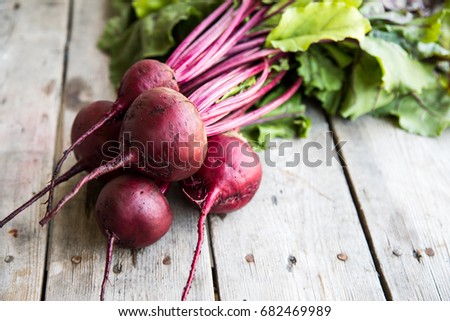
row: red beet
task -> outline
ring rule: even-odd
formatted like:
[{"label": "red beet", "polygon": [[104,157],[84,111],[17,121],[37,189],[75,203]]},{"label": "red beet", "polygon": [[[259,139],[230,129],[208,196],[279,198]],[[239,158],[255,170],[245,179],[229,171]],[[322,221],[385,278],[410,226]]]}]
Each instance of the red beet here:
[{"label": "red beet", "polygon": [[191,286],[204,237],[204,224],[209,213],[228,213],[240,209],[249,203],[258,189],[262,178],[262,168],[258,156],[244,140],[235,133],[231,134],[222,134],[208,138],[208,151],[203,165],[200,170],[191,177],[180,182],[181,189],[190,201],[199,206],[201,210],[201,214],[198,223],[198,240],[187,283],[182,296],[182,300],[186,299]]},{"label": "red beet", "polygon": [[167,233],[172,223],[172,212],[166,199],[157,185],[147,178],[139,176],[127,175],[122,175],[107,183],[102,189],[97,199],[95,211],[98,224],[100,228],[108,239],[107,259],[106,263],[104,279],[102,284],[101,299],[104,300],[104,294],[111,263],[113,246],[115,245],[126,248],[133,249],[137,249],[146,247],[154,243]]},{"label": "red beet", "polygon": [[[118,139],[122,122],[121,120],[115,119],[93,133],[88,137],[79,145],[74,148],[74,154],[77,160],[85,164],[86,169],[91,170],[116,157],[119,153],[119,143]],[[106,113],[112,108],[114,102],[106,101],[97,101],[89,105],[79,111],[74,120],[71,131],[71,139],[73,143],[86,132],[90,128]]]},{"label": "red beet", "polygon": [[121,130],[123,154],[133,153],[133,162],[139,171],[155,178],[167,181],[178,181],[189,177],[201,168],[205,156],[207,140],[204,125],[194,104],[181,94],[166,88],[158,88],[147,91],[134,102],[132,107],[126,115]]},{"label": "red beet", "polygon": [[[125,113],[136,98],[143,92],[149,89],[159,87],[166,87],[177,91],[179,90],[173,70],[165,64],[156,60],[146,59],[137,62],[129,68],[123,77],[118,92],[118,96],[116,100],[109,110],[94,124],[89,128],[63,152],[63,155],[57,163],[52,177],[49,201],[53,199],[55,180],[60,170],[63,163],[67,157],[74,148],[79,145],[96,131],[107,123]],[[47,214],[49,214],[52,205],[50,202]]]},{"label": "red beet", "polygon": [[115,170],[129,166],[159,181],[175,181],[184,179],[189,177],[199,170],[205,157],[207,140],[204,126],[196,108],[185,96],[169,88],[153,88],[141,94],[133,103],[127,112],[122,123],[120,136],[121,140],[121,155],[97,168],[81,179],[71,192],[62,198],[53,211],[48,214],[39,224],[45,225],[59,210],[69,200],[89,181]]}]

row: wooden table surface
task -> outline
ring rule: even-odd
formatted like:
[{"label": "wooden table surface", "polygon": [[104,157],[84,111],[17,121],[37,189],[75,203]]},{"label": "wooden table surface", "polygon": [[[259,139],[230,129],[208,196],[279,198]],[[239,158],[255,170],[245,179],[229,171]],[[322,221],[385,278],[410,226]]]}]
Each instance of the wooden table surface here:
[{"label": "wooden table surface", "polygon": [[[337,119],[326,119],[321,111],[311,108],[308,113],[314,122],[309,139],[296,140],[283,154],[276,148],[261,154],[264,165],[263,183],[254,200],[244,209],[223,217],[211,215],[207,225],[208,234],[189,300],[450,300],[450,130],[438,138],[426,138],[405,133],[388,121],[366,117],[353,122]],[[94,100],[116,98],[108,79],[108,58],[95,47],[110,11],[107,0],[0,0],[0,186],[0,208],[5,216],[48,182],[54,162],[69,143],[68,135],[74,116],[82,106]],[[0,230],[0,300],[98,300],[104,267],[106,242],[95,223],[93,208],[100,185],[93,183],[65,207],[48,228],[41,228],[38,222],[46,207],[37,203]],[[106,300],[179,300],[187,277],[196,240],[197,210],[182,199],[179,191],[173,187],[168,195],[174,212],[174,222],[170,231],[157,243],[133,255],[130,251],[118,249],[114,252],[113,267],[106,293]],[[322,160],[321,166],[307,166],[303,161],[295,167],[285,165],[300,153],[308,142],[319,142],[323,148],[309,148],[308,160]],[[346,166],[341,166],[335,157],[326,164],[335,143],[346,141],[339,153]],[[73,181],[58,189],[58,198],[74,185]],[[72,157],[66,167],[74,163]]]}]

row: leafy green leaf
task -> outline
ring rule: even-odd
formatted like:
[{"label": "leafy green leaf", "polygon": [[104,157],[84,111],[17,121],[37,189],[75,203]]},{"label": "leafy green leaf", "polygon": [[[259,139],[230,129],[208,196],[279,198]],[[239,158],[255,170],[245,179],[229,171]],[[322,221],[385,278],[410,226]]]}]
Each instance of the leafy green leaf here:
[{"label": "leafy green leaf", "polygon": [[105,51],[110,51],[119,40],[122,36],[123,32],[127,29],[131,19],[130,18],[133,12],[130,6],[129,1],[123,0],[116,0],[112,2],[114,8],[118,14],[108,20],[104,29],[102,35],[98,41],[99,48]]},{"label": "leafy green leaf", "polygon": [[[300,94],[296,93],[293,97],[270,113],[266,115],[262,118],[260,123],[248,126],[241,129],[241,132],[248,141],[257,149],[266,149],[267,137],[268,134],[270,138],[282,138],[291,139],[297,137],[307,137],[311,123],[310,119],[304,116],[305,106],[301,103]],[[275,99],[285,92],[287,88],[285,86],[281,85],[267,95],[256,106],[260,107]]]},{"label": "leafy green leaf", "polygon": [[296,57],[300,64],[297,70],[298,74],[302,77],[307,88],[313,88],[321,90],[338,90],[342,87],[342,83],[344,78],[344,71],[338,67],[328,58],[324,55],[320,48],[312,47],[304,53],[300,54]]},{"label": "leafy green leaf", "polygon": [[440,35],[441,19],[440,20],[441,13],[438,13],[432,16],[419,18],[413,20],[409,23],[403,26],[398,26],[392,25],[386,26],[388,31],[400,32],[405,39],[411,42],[416,42],[420,41],[425,42],[434,42],[438,41]]},{"label": "leafy green leaf", "polygon": [[130,10],[130,5],[132,0],[112,0],[112,6],[114,10],[118,13],[120,13],[128,10],[129,8]]},{"label": "leafy green leaf", "polygon": [[277,48],[287,52],[295,52],[307,50],[311,44],[326,40],[339,41],[346,38],[350,38],[362,41],[366,33],[371,29],[370,22],[360,14],[357,8],[353,7],[341,2],[314,3],[310,3],[305,6],[299,5],[294,5],[285,10],[278,26],[274,28],[267,38],[267,45]]},{"label": "leafy green leaf", "polygon": [[448,58],[450,51],[438,43],[432,42],[426,42],[428,43],[413,41],[408,41],[398,32],[392,31],[391,26],[386,26],[388,30],[391,30],[390,32],[377,30],[371,30],[370,37],[382,39],[389,42],[395,43],[402,47],[409,55],[420,60],[430,58],[436,57],[441,58]]},{"label": "leafy green leaf", "polygon": [[[118,85],[124,73],[132,64],[141,59],[149,57],[157,59],[163,59],[177,42],[176,36],[180,28],[183,35],[192,29],[207,14],[223,1],[217,0],[188,0],[184,1],[172,0],[137,0],[133,2],[134,9],[131,4],[131,0],[114,0],[115,8],[120,10],[117,16],[109,20],[98,43],[99,47],[110,54],[110,78],[114,84]],[[195,24],[189,23],[193,20],[197,21]],[[141,16],[138,20],[136,16]]]},{"label": "leafy green leaf", "polygon": [[[296,68],[299,76],[304,79],[302,90],[282,106],[263,118],[261,122],[243,129],[247,138],[263,147],[267,135],[287,139],[306,135],[310,126],[310,120],[303,115],[305,107],[301,104],[300,95],[304,93],[319,100],[326,111],[353,119],[368,113],[380,116],[393,116],[398,118],[401,127],[411,132],[432,136],[440,134],[450,123],[450,92],[445,90],[449,86],[450,60],[450,0],[446,2],[447,9],[436,2],[428,8],[418,8],[419,0],[404,1],[374,0],[297,0],[280,14],[257,26],[253,30],[272,30],[265,45],[294,53],[299,64],[287,64],[290,57],[271,67],[274,72]],[[125,70],[135,61],[148,57],[164,60],[172,48],[189,33],[201,19],[224,1],[218,0],[112,0],[112,4],[117,13],[107,24],[98,46],[111,54],[111,77],[117,85]],[[254,107],[259,107],[279,96],[288,88],[282,83]],[[232,96],[245,90],[255,82],[254,76],[233,89],[226,96]],[[289,0],[261,0],[264,4],[272,6],[269,12],[274,12]],[[239,6],[241,1],[236,0],[234,5]],[[348,38],[358,41],[344,40]]]},{"label": "leafy green leaf", "polygon": [[[416,51],[416,44],[408,41],[400,34],[396,32],[375,29],[370,32],[369,36],[375,38],[381,39],[390,42],[394,43],[400,46],[408,53],[412,55],[415,55]],[[390,25],[386,25],[386,28],[389,30]]]},{"label": "leafy green leaf", "polygon": [[146,57],[161,57],[168,53],[175,43],[172,33],[173,29],[180,21],[188,19],[191,15],[200,15],[193,7],[182,3],[168,5],[161,11],[149,14],[142,19],[136,21],[110,44],[109,49],[111,53],[110,70],[110,76],[114,84],[118,84],[122,76],[129,66],[137,61]]},{"label": "leafy green leaf", "polygon": [[349,88],[341,106],[340,113],[343,117],[354,119],[372,111],[389,103],[395,98],[395,94],[390,94],[383,90],[382,83],[382,74],[381,69],[376,59],[364,52],[360,52],[355,61],[351,75]]},{"label": "leafy green leaf", "polygon": [[344,71],[339,66],[335,65],[333,61],[325,55],[326,51],[317,46],[312,46],[309,50],[304,53],[298,54],[296,58],[299,61],[300,65],[297,71],[304,81],[304,87],[306,95],[314,96],[322,102],[323,108],[332,114],[335,114],[339,106],[341,95],[341,91],[345,77]]},{"label": "leafy green leaf", "polygon": [[382,2],[378,0],[370,0],[368,1],[364,1],[364,2],[360,8],[360,11],[365,17],[370,19],[372,16],[381,14],[385,12],[385,9]]},{"label": "leafy green leaf", "polygon": [[419,58],[422,59],[435,57],[439,57],[443,58],[450,59],[450,50],[446,49],[437,43],[427,43],[419,42],[417,45],[417,50]]},{"label": "leafy green leaf", "polygon": [[440,37],[439,42],[445,49],[450,50],[450,3],[449,5],[449,9],[446,9],[441,19],[441,33]]},{"label": "leafy green leaf", "polygon": [[356,8],[360,7],[363,2],[362,0],[322,0],[322,2],[341,2],[346,4],[350,6],[356,7]]},{"label": "leafy green leaf", "polygon": [[269,122],[251,126],[241,129],[241,133],[252,146],[257,151],[263,150],[269,147],[267,143],[269,139],[276,138],[292,139],[295,138],[304,138],[308,136],[311,125],[311,119],[300,114],[295,117],[270,121]]},{"label": "leafy green leaf", "polygon": [[404,129],[410,132],[426,136],[437,136],[441,134],[445,128],[450,127],[450,96],[441,86],[435,88],[423,91],[421,95],[411,94],[403,95],[391,103],[379,110],[376,115],[392,115],[399,118],[399,125]]},{"label": "leafy green leaf", "polygon": [[160,9],[166,5],[178,2],[178,0],[133,0],[132,4],[138,18],[140,18],[144,17],[150,13],[156,11]]},{"label": "leafy green leaf", "polygon": [[360,44],[362,49],[377,60],[382,70],[382,78],[384,90],[391,92],[397,89],[404,93],[411,91],[420,93],[423,89],[431,86],[435,83],[435,79],[432,73],[432,66],[428,66],[411,58],[405,50],[396,43],[389,42],[382,39],[370,37],[366,37]]},{"label": "leafy green leaf", "polygon": [[274,63],[270,65],[270,70],[273,71],[277,72],[284,71],[288,71],[290,68],[289,60],[286,58],[281,58]]},{"label": "leafy green leaf", "polygon": [[[405,24],[413,20],[414,14],[406,9],[402,9],[396,8],[391,6],[385,7],[385,4],[388,4],[388,1],[374,0],[364,1],[364,3],[360,9],[361,13],[377,26],[380,20],[383,24],[387,23],[396,24]],[[394,8],[389,10],[389,7]],[[406,3],[406,1],[403,2]]]},{"label": "leafy green leaf", "polygon": [[337,90],[335,91],[319,91],[315,94],[317,99],[322,103],[322,107],[330,114],[333,115],[337,114],[339,109],[340,109],[341,103],[343,97],[343,93],[342,90]]},{"label": "leafy green leaf", "polygon": [[108,21],[104,29],[101,37],[98,41],[99,48],[105,51],[110,51],[119,40],[124,29],[126,29],[126,23],[124,19],[120,16],[116,16],[108,20]]},{"label": "leafy green leaf", "polygon": [[404,12],[388,11],[389,12],[384,12],[376,14],[372,14],[370,17],[371,20],[383,20],[390,23],[399,24],[406,24],[412,21],[414,17],[413,13],[408,12]]},{"label": "leafy green leaf", "polygon": [[307,5],[312,2],[314,2],[314,0],[296,0],[294,4],[292,5],[297,6],[301,6],[303,7]]},{"label": "leafy green leaf", "polygon": [[353,61],[353,53],[347,52],[343,47],[336,43],[323,43],[325,44],[321,44],[321,47],[325,49],[327,51],[327,55],[335,61],[340,68],[344,68],[350,65]]}]

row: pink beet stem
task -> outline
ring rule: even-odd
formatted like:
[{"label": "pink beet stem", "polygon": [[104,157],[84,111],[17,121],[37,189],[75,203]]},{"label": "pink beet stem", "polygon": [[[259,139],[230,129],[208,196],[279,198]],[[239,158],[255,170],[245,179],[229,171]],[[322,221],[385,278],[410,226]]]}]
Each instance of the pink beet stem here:
[{"label": "pink beet stem", "polygon": [[108,244],[106,254],[106,261],[104,275],[101,287],[100,301],[104,301],[105,297],[106,283],[107,283],[111,265],[112,261],[112,257],[114,244],[115,243],[117,239],[116,238],[113,234],[108,231],[107,230],[108,240]]},{"label": "pink beet stem", "polygon": [[[34,203],[49,191],[51,186],[49,182],[46,187],[37,193],[31,198],[15,210],[0,222],[0,228],[1,228],[15,217],[24,210]],[[68,171],[57,178],[55,182],[55,186],[68,180],[79,173],[85,170],[86,168],[85,164],[81,162],[78,162],[71,167]]]},{"label": "pink beet stem", "polygon": [[264,20],[267,20],[279,14],[283,13],[286,8],[295,2],[295,0],[289,0],[274,12],[273,12],[266,16]]},{"label": "pink beet stem", "polygon": [[261,36],[263,37],[258,37],[254,39],[251,39],[245,42],[235,45],[232,49],[227,52],[227,56],[225,57],[229,57],[242,52],[248,50],[252,48],[258,48],[265,43],[267,36]]},{"label": "pink beet stem", "polygon": [[205,84],[202,89],[207,88],[204,93],[201,93],[202,97],[198,101],[195,99],[191,100],[197,107],[202,117],[204,112],[212,107],[218,99],[222,97],[231,90],[244,81],[257,74],[264,70],[265,66],[263,62],[257,65],[249,68],[245,70],[239,70],[238,75],[231,77],[222,83],[215,84],[219,88],[208,88],[208,84]]},{"label": "pink beet stem", "polygon": [[[240,101],[235,104],[229,105],[220,113],[219,113],[214,117],[212,117],[204,122],[207,128],[222,119],[221,123],[228,121],[242,115],[260,99],[264,96],[271,90],[279,83],[286,73],[287,72],[283,71],[278,74],[269,81],[269,83],[259,90],[254,94],[252,96]],[[224,103],[226,104],[230,99],[227,99],[217,104],[218,105]],[[217,105],[212,105],[209,109],[214,111]]]},{"label": "pink beet stem", "polygon": [[301,85],[303,79],[298,79],[291,87],[288,91],[287,91],[281,96],[264,106],[249,113],[233,119],[231,120],[221,122],[205,128],[208,136],[213,136],[233,129],[239,127],[244,126],[252,122],[270,112],[284,103],[292,97]]},{"label": "pink beet stem", "polygon": [[183,292],[181,300],[184,301],[186,300],[192,285],[193,279],[195,275],[195,270],[199,259],[204,238],[204,229],[206,221],[207,216],[212,208],[215,204],[219,196],[220,190],[215,188],[212,192],[210,192],[205,201],[201,206],[201,212],[198,223],[197,228],[198,238],[192,262],[188,278],[185,286]]},{"label": "pink beet stem", "polygon": [[[231,71],[203,85],[188,97],[196,106],[202,117],[203,112],[204,112],[212,107],[218,99],[222,97],[228,92],[244,81],[255,75],[256,75],[265,69],[266,65],[264,61],[253,66],[245,65]],[[268,59],[269,65],[278,60],[286,56],[286,54],[280,52],[269,58]]]},{"label": "pink beet stem", "polygon": [[211,108],[205,111],[202,115],[202,119],[206,125],[208,125],[208,121],[220,115],[226,114],[236,109],[239,109],[242,105],[246,105],[254,100],[254,96],[267,80],[270,73],[270,67],[267,60],[264,60],[264,69],[262,74],[255,84],[252,87],[245,91],[218,103],[214,104]]},{"label": "pink beet stem", "polygon": [[[200,112],[202,110],[201,105],[205,100],[212,100],[213,102],[220,98],[225,92],[223,89],[224,85],[231,81],[240,75],[244,73],[246,66],[242,66],[235,69],[227,74],[222,75],[213,80],[208,83],[203,85],[188,96],[189,100],[195,103],[196,107]],[[242,81],[248,78],[244,77]],[[214,95],[214,97],[211,96]]]},{"label": "pink beet stem", "polygon": [[298,112],[294,113],[285,113],[273,116],[268,117],[260,118],[245,125],[247,126],[251,126],[259,124],[267,123],[278,120],[284,119],[288,119],[288,118],[292,119],[300,116],[306,114],[303,112]]},{"label": "pink beet stem", "polygon": [[284,78],[284,73],[281,73],[274,77],[266,86],[262,87],[270,75],[270,70],[268,67],[260,78],[258,82],[252,87],[246,91],[229,98],[223,101],[217,103],[213,105],[202,116],[204,119],[205,125],[212,125],[211,119],[219,116],[223,117],[232,112],[252,103],[254,104],[276,85],[283,76]]},{"label": "pink beet stem", "polygon": [[220,49],[214,56],[213,59],[218,62],[223,56],[227,54],[230,50],[232,48],[254,27],[260,23],[263,19],[262,18],[268,8],[264,8],[259,11],[234,34]]},{"label": "pink beet stem", "polygon": [[236,111],[229,115],[225,118],[223,119],[229,120],[234,119],[246,113],[248,109],[249,109],[254,106],[254,102],[252,102],[242,107]]},{"label": "pink beet stem", "polygon": [[159,188],[162,194],[165,194],[169,188],[170,186],[170,182],[168,181],[155,181],[156,184]]},{"label": "pink beet stem", "polygon": [[223,33],[233,18],[234,9],[230,8],[221,18],[202,35],[192,43],[178,59],[177,61],[172,63],[171,68],[172,66],[175,71],[177,81],[181,76],[188,66],[188,63],[195,61],[201,58],[214,41]]},{"label": "pink beet stem", "polygon": [[200,60],[197,58],[198,54],[193,55],[190,59],[183,61],[183,63],[178,69],[178,71],[186,70],[186,73],[181,73],[177,75],[177,82],[182,83],[194,78],[200,71],[198,70],[207,70],[218,61],[212,59],[221,48],[223,48],[230,36],[246,17],[246,16],[250,14],[248,6],[252,4],[253,0],[246,1],[244,0],[241,6],[237,11],[233,19],[221,35],[210,45],[206,51],[202,51],[198,50],[197,53],[200,52],[204,53]]},{"label": "pink beet stem", "polygon": [[279,50],[274,49],[258,50],[255,48],[254,50],[248,51],[235,56],[231,61],[227,60],[215,66],[192,81],[182,88],[184,90],[189,91],[208,81],[225,73],[235,68],[250,62],[263,58],[267,57],[271,55],[279,52]]},{"label": "pink beet stem", "polygon": [[132,162],[134,155],[130,153],[125,155],[126,156],[119,155],[114,159],[95,169],[91,172],[82,178],[75,186],[70,193],[66,194],[59,202],[55,208],[49,213],[39,222],[42,227],[49,222],[66,203],[76,195],[83,186],[92,180],[117,169],[124,166],[127,162]]},{"label": "pink beet stem", "polygon": [[266,29],[264,30],[255,31],[250,33],[249,33],[244,37],[240,40],[239,44],[243,44],[247,42],[251,39],[253,39],[257,37],[264,36],[265,39],[267,36],[271,31],[270,29]]},{"label": "pink beet stem", "polygon": [[172,65],[174,61],[178,60],[180,56],[191,43],[211,24],[232,4],[233,0],[227,0],[197,26],[183,41],[172,54],[167,61],[167,64],[173,68]]},{"label": "pink beet stem", "polygon": [[258,12],[246,23],[239,29],[237,31],[236,29],[245,17],[250,14],[253,9],[249,10],[244,3],[240,9],[241,13],[238,12],[237,17],[220,37],[205,54],[202,58],[201,63],[196,62],[195,65],[189,66],[188,72],[179,79],[180,83],[195,78],[221,60],[222,57],[253,27],[259,23],[267,10],[268,9],[264,8]]},{"label": "pink beet stem", "polygon": [[[188,95],[190,95],[195,92],[202,92],[198,89],[202,86],[207,85],[206,87],[209,88],[211,84],[219,83],[223,77],[230,78],[234,78],[231,75],[242,72],[237,72],[239,68],[243,68],[250,61],[244,61],[243,59],[237,62],[236,64],[234,59],[231,63],[234,65],[234,68],[229,69],[227,64],[231,62],[227,60],[222,63],[217,64],[206,72],[200,75],[196,78],[186,83],[181,85],[180,90]],[[248,50],[245,55],[252,55],[258,52],[258,49]],[[228,70],[228,72],[224,72]]]},{"label": "pink beet stem", "polygon": [[[260,72],[259,70],[255,69],[251,69],[239,68],[225,76],[217,79],[217,82],[211,82],[211,85],[208,89],[208,83],[201,89],[205,89],[205,92],[201,92],[201,96],[197,99],[191,100],[197,107],[199,112],[202,117],[203,112],[230,91],[232,90],[242,82],[246,80],[252,76]],[[248,73],[249,69],[252,72]]]}]

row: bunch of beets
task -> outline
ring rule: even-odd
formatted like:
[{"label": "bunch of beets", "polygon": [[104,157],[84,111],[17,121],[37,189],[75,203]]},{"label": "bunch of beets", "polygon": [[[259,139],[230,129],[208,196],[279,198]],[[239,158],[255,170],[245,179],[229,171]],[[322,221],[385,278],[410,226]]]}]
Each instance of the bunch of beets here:
[{"label": "bunch of beets", "polygon": [[[208,213],[226,213],[240,209],[252,199],[261,183],[262,171],[258,156],[238,133],[240,127],[250,124],[284,103],[296,92],[302,82],[298,78],[284,94],[258,109],[251,108],[285,77],[286,71],[270,67],[287,57],[280,50],[263,48],[268,31],[256,28],[283,9],[275,10],[257,0],[242,0],[237,7],[232,0],[227,0],[191,32],[164,63],[149,59],[139,61],[130,67],[122,78],[116,101],[95,101],[81,109],[73,121],[71,136],[72,143],[56,165],[52,179],[46,187],[0,222],[0,228],[49,191],[46,216],[39,222],[44,227],[58,212],[85,184],[100,177],[105,183],[97,199],[95,210],[98,225],[108,240],[106,265],[100,298],[103,301],[114,245],[131,249],[144,248],[158,241],[171,228],[172,212],[164,195],[171,182],[178,182],[185,196],[201,210],[198,226],[198,239],[188,279],[182,294],[182,300],[186,299],[192,283],[204,236],[204,226]],[[54,187],[83,171],[88,173],[53,207]],[[63,162],[73,150],[78,163],[58,177]],[[230,91],[252,77],[258,79],[244,90],[229,96]]]}]

